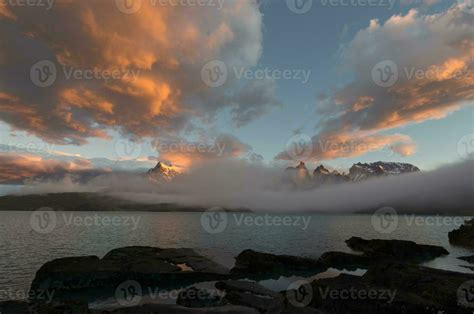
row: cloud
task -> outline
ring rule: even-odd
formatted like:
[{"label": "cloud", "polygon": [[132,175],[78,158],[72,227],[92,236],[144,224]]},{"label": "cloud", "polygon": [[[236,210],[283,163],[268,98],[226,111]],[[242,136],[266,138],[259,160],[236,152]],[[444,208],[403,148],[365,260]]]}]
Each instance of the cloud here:
[{"label": "cloud", "polygon": [[[404,135],[385,135],[388,131],[414,123],[421,123],[429,120],[445,118],[451,113],[465,106],[473,105],[474,99],[474,19],[459,6],[453,6],[444,12],[431,15],[422,15],[414,8],[405,15],[393,15],[384,24],[374,19],[367,28],[360,30],[344,49],[343,65],[353,72],[354,80],[328,97],[319,100],[318,109],[323,118],[317,127],[317,132],[312,139],[312,153],[310,158],[317,160],[357,156],[372,150],[343,150],[348,146],[356,147],[372,145],[376,148],[391,147],[394,152],[404,155],[415,152],[413,140]],[[334,147],[340,147],[339,151],[327,152],[318,148],[320,142],[327,143]],[[278,155],[276,159],[287,159],[288,155],[284,152]]]},{"label": "cloud", "polygon": [[[393,152],[403,156],[409,156],[406,153],[409,147],[413,147],[412,139],[409,136],[400,134],[388,135],[380,135],[369,132],[359,132],[337,133],[328,133],[313,137],[310,142],[306,142],[300,143],[299,149],[305,154],[301,154],[303,159],[324,160],[329,160],[338,158],[357,157],[367,153],[380,151],[389,146]],[[287,150],[278,154],[274,159],[290,161],[298,158],[298,155],[291,146]]]},{"label": "cloud", "polygon": [[199,163],[192,166],[190,171],[179,176],[165,184],[154,184],[143,175],[123,174],[113,173],[95,177],[86,184],[72,184],[68,180],[65,185],[63,181],[31,184],[24,187],[22,193],[42,193],[62,191],[67,187],[69,192],[82,191],[101,192],[125,199],[148,203],[175,203],[188,206],[208,207],[219,206],[230,208],[249,208],[255,210],[337,212],[353,212],[376,209],[387,206],[393,207],[400,211],[416,212],[420,213],[433,212],[448,214],[472,212],[473,194],[474,161],[470,160],[445,166],[432,171],[373,179],[356,183],[348,183],[329,186],[313,190],[287,190],[281,183],[283,169],[239,159],[226,158]]},{"label": "cloud", "polygon": [[390,148],[393,152],[398,154],[402,156],[408,156],[413,155],[416,151],[416,145],[417,144],[408,142],[409,143],[401,143],[393,145]]},{"label": "cloud", "polygon": [[37,145],[33,143],[25,145],[8,145],[0,144],[0,184],[21,184],[30,180],[41,181],[56,180],[68,177],[75,181],[82,182],[89,180],[95,176],[111,172],[143,173],[156,165],[156,157],[144,157],[131,160],[114,160],[106,158],[87,158],[78,154],[73,154],[61,151],[55,149],[54,144],[40,143]]},{"label": "cloud", "polygon": [[206,160],[215,160],[219,159],[244,157],[252,152],[252,147],[242,142],[235,136],[228,134],[219,134],[213,141],[209,143],[205,141],[199,142],[191,142],[187,141],[175,142],[162,142],[156,141],[153,145],[160,154],[159,159],[167,163],[175,165],[179,167],[189,167],[193,164],[200,163]]},{"label": "cloud", "polygon": [[[273,81],[264,81],[242,87],[231,74],[225,85],[218,88],[209,88],[201,79],[201,67],[211,60],[219,59],[229,67],[251,67],[257,64],[262,51],[262,16],[256,3],[252,1],[226,1],[223,8],[208,6],[159,6],[143,0],[143,7],[135,14],[125,14],[117,8],[114,1],[97,1],[93,0],[73,1],[55,1],[51,10],[33,6],[3,6],[0,12],[0,80],[0,118],[14,129],[26,131],[46,141],[61,144],[85,144],[89,138],[109,138],[108,130],[115,130],[130,138],[180,136],[196,127],[196,118],[202,123],[210,123],[219,111],[229,110],[236,125],[241,126],[256,119],[278,103],[274,96]],[[51,60],[57,69],[57,78],[52,86],[43,88],[34,85],[30,77],[31,67],[41,60]],[[42,72],[43,68],[33,68],[33,76]]]},{"label": "cloud", "polygon": [[[0,153],[0,184],[10,184],[21,183],[28,179],[33,179],[41,177],[48,179],[58,178],[68,174],[72,175],[77,174],[85,175],[87,173],[92,171],[92,164],[88,160],[79,158],[69,161],[53,159],[49,159],[36,155],[30,154]],[[104,173],[105,171],[93,170],[97,173]]]}]

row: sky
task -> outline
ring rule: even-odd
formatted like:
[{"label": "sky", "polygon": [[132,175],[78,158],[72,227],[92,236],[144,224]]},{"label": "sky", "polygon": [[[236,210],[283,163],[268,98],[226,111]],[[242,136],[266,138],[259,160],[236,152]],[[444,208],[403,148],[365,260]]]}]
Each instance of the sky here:
[{"label": "sky", "polygon": [[33,6],[10,0],[0,3],[0,145],[1,182],[15,182],[31,175],[56,171],[85,171],[97,168],[147,168],[161,160],[184,169],[199,161],[235,158],[282,166],[304,161],[312,168],[321,163],[336,169],[347,169],[355,162],[395,161],[411,163],[426,171],[464,159],[474,147],[474,27],[474,11],[469,1],[431,0],[276,0],[272,1],[214,0],[198,6],[195,1],[122,0],[112,1],[80,0],[32,1]]}]

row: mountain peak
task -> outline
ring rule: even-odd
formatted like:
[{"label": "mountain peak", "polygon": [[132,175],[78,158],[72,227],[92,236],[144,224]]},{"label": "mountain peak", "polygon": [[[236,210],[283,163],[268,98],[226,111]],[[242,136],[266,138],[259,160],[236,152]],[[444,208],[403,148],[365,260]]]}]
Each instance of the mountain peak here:
[{"label": "mountain peak", "polygon": [[155,181],[165,180],[167,181],[171,180],[179,174],[179,172],[177,168],[172,165],[168,165],[160,161],[159,161],[155,167],[149,170],[148,171],[147,173],[150,178]]},{"label": "mountain peak", "polygon": [[306,169],[306,167],[305,163],[301,161],[297,167],[295,168],[298,169]]}]

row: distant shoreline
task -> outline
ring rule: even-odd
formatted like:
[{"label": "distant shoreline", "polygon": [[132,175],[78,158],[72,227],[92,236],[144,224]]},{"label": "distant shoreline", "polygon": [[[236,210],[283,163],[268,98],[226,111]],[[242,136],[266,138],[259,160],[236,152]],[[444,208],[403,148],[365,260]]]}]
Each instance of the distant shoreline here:
[{"label": "distant shoreline", "polygon": [[[98,212],[167,212],[200,213],[209,210],[209,208],[200,206],[188,206],[171,203],[142,203],[121,199],[105,194],[85,192],[68,192],[66,193],[30,194],[21,195],[17,194],[4,195],[0,197],[0,211],[10,212],[19,211],[34,211],[43,207],[47,207],[57,211]],[[230,212],[260,213],[277,214],[303,214],[326,215],[372,215],[378,208],[347,212],[314,211],[308,210],[276,211],[268,210],[254,210],[247,208],[232,208],[216,207],[223,211]],[[448,214],[437,210],[419,212],[416,210],[404,209],[396,212],[401,215],[434,216],[432,215],[445,216],[463,216],[470,217],[474,216],[474,210],[470,212],[466,212],[461,210],[454,210]],[[384,207],[382,204],[379,208]]]}]

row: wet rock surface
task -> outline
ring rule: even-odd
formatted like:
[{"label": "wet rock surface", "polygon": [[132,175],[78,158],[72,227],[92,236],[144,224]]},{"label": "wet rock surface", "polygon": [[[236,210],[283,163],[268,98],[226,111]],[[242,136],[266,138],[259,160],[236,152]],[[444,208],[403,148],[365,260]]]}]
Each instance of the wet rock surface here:
[{"label": "wet rock surface", "polygon": [[[237,255],[235,267],[230,271],[192,249],[166,249],[150,247],[128,247],[112,250],[101,259],[95,256],[61,258],[44,264],[37,273],[31,287],[31,291],[54,290],[54,298],[46,303],[32,298],[28,302],[14,301],[0,303],[0,313],[167,313],[436,313],[442,311],[457,313],[469,313],[457,304],[459,287],[467,281],[474,280],[474,275],[444,271],[414,265],[449,253],[443,247],[423,245],[408,241],[390,240],[365,240],[354,236],[345,242],[352,249],[361,253],[327,252],[318,259],[285,255],[278,255],[246,250]],[[87,301],[113,297],[118,286],[128,280],[136,281],[144,289],[148,287],[158,287],[162,290],[179,290],[175,304],[155,304],[144,297],[137,303],[124,308],[89,309]],[[308,283],[312,290],[311,298],[304,308],[289,298],[288,291],[273,291],[250,279],[255,280],[297,276],[308,277],[331,268],[343,269],[369,269],[362,277],[342,274],[335,278],[321,279]],[[217,290],[207,290],[194,285],[199,283],[214,284]],[[472,262],[472,256],[460,258]]]},{"label": "wet rock surface", "polygon": [[474,255],[470,256],[468,256],[458,257],[458,259],[465,261],[469,263],[474,264]]},{"label": "wet rock surface", "polygon": [[383,259],[399,261],[413,261],[424,262],[444,255],[448,255],[449,253],[445,248],[438,246],[418,244],[412,241],[394,240],[366,240],[359,237],[353,237],[345,242],[353,250],[362,252],[365,256],[379,260]]},{"label": "wet rock surface", "polygon": [[315,259],[285,255],[277,255],[266,253],[258,252],[251,250],[246,250],[237,255],[235,266],[230,272],[234,275],[255,277],[262,276],[266,276],[273,277],[270,275],[274,274],[278,277],[284,274],[294,274],[299,272],[304,273],[304,272],[315,273],[321,272],[327,269],[322,263]]},{"label": "wet rock surface", "polygon": [[325,253],[320,257],[319,261],[329,267],[340,269],[354,270],[358,268],[366,269],[373,264],[378,264],[388,262],[413,263],[422,263],[450,253],[441,246],[423,245],[411,241],[393,240],[367,240],[357,237],[353,237],[345,242],[353,251],[358,251],[362,254],[354,254],[342,252],[329,252]]},{"label": "wet rock surface", "polygon": [[450,243],[454,245],[461,246],[474,250],[474,219],[473,219],[469,221],[468,221],[458,229],[454,230],[449,233],[449,239]]},{"label": "wet rock surface", "polygon": [[413,265],[392,263],[390,264],[374,265],[361,277],[342,274],[335,278],[319,280],[312,282],[313,296],[311,306],[328,313],[438,313],[442,312],[449,313],[471,313],[472,309],[464,308],[459,305],[458,291],[462,284],[469,280],[474,280],[474,275],[439,270]]},{"label": "wet rock surface", "polygon": [[261,313],[281,313],[284,308],[283,297],[282,295],[264,287],[255,282],[230,280],[216,283],[216,288],[226,292],[225,299],[230,304],[245,306],[253,308],[257,310]]},{"label": "wet rock surface", "polygon": [[359,268],[365,269],[374,262],[367,256],[353,254],[342,252],[327,252],[322,255],[319,259],[320,262],[328,267],[332,267],[338,269],[355,270]]},{"label": "wet rock surface", "polygon": [[[203,281],[215,281],[229,278],[228,270],[211,260],[190,249],[164,249],[149,247],[126,247],[113,250],[105,255],[103,259],[93,256],[62,258],[51,261],[43,265],[36,274],[31,286],[31,291],[54,291],[54,298],[64,298],[71,293],[88,294],[92,297],[100,297],[100,295],[109,293],[122,283],[128,280],[134,280],[144,287],[179,288]],[[192,271],[184,271],[179,265],[184,264],[192,269]]]},{"label": "wet rock surface", "polygon": [[178,295],[176,303],[179,305],[190,308],[202,308],[211,307],[222,306],[226,303],[220,295],[214,291],[209,291],[204,289],[200,289],[196,287],[191,287],[181,291]]},{"label": "wet rock surface", "polygon": [[29,313],[29,303],[25,301],[2,301],[4,302],[0,302],[0,313]]}]

